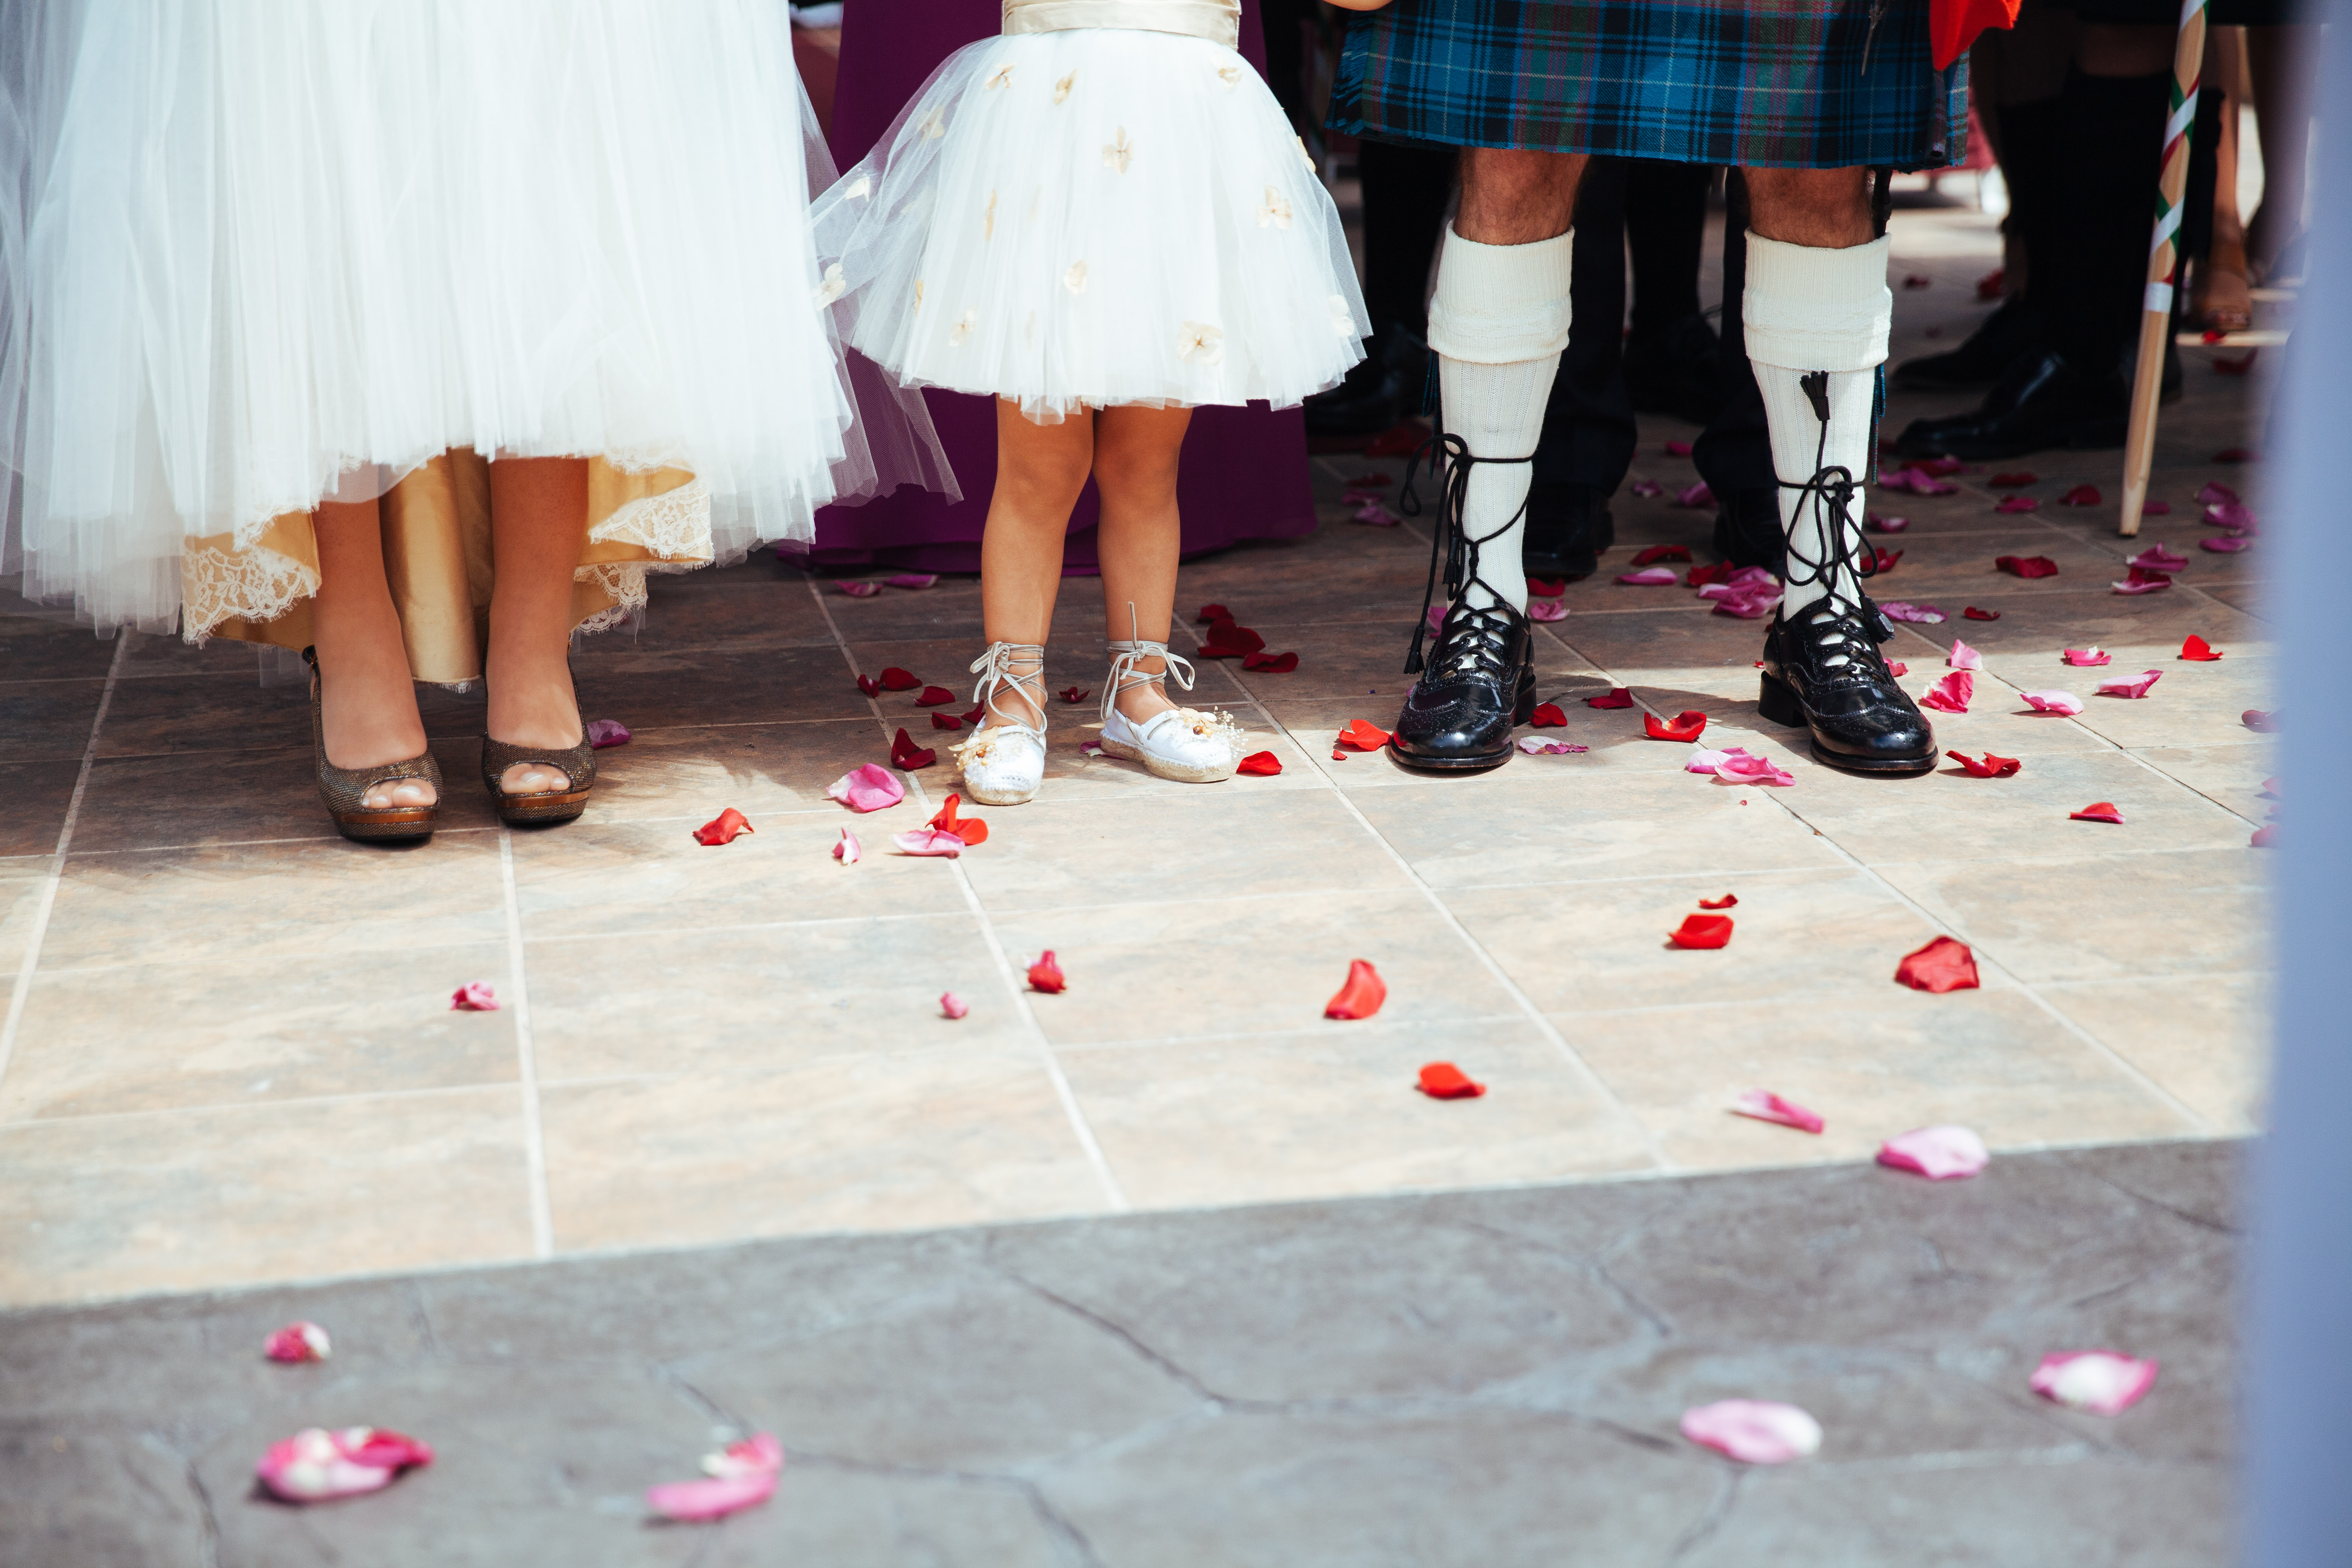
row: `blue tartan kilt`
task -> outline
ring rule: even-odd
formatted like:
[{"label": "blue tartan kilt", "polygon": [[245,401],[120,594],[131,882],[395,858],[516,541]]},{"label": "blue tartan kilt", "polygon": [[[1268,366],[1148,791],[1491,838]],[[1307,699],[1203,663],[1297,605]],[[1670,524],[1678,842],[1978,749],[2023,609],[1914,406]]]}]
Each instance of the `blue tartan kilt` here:
[{"label": "blue tartan kilt", "polygon": [[1929,0],[1396,0],[1387,8],[1352,17],[1336,79],[1328,123],[1334,131],[1377,139],[1549,151],[1751,167],[1935,169],[1966,157],[1966,59],[1937,72],[1928,38]]}]

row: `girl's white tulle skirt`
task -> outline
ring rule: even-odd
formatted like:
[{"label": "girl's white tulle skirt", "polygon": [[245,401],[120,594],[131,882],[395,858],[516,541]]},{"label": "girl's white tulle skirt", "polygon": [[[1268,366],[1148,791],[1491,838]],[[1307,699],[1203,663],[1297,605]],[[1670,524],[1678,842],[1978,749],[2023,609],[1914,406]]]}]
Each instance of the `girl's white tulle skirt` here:
[{"label": "girl's white tulle skirt", "polygon": [[[6,552],[34,596],[72,596],[99,625],[168,629],[184,604],[184,552],[196,541],[232,559],[323,499],[365,500],[455,447],[485,456],[595,456],[625,476],[665,472],[669,534],[630,542],[636,555],[687,563],[738,558],[758,542],[810,539],[816,507],[906,482],[953,487],[919,402],[866,367],[862,413],[819,289],[806,203],[832,176],[793,62],[786,7],[771,0],[348,0],[277,5],[162,0],[0,0],[0,67],[13,119],[0,125],[0,254],[7,286],[0,353],[0,448],[22,492]],[[285,604],[210,605],[205,616],[282,613]]]},{"label": "girl's white tulle skirt", "polygon": [[1199,38],[1142,30],[1096,28],[1002,37],[962,48],[933,75],[873,153],[819,199],[814,211],[825,291],[849,306],[848,342],[908,384],[1014,398],[1031,419],[1052,423],[1079,405],[1293,404],[1336,384],[1359,358],[1369,323],[1337,211],[1272,95],[1236,51]]}]

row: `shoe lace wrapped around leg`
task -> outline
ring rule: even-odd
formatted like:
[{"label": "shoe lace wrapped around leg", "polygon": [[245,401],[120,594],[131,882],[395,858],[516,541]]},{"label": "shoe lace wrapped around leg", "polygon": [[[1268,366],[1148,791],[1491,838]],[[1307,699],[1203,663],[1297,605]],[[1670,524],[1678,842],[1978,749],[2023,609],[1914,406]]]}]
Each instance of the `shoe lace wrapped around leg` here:
[{"label": "shoe lace wrapped around leg", "polygon": [[[1470,538],[1464,521],[1470,477],[1476,464],[1531,464],[1535,458],[1481,458],[1471,453],[1461,436],[1442,433],[1423,445],[1409,462],[1400,498],[1404,515],[1419,517],[1423,507],[1413,479],[1425,458],[1433,472],[1444,468],[1438,526],[1433,530],[1431,563],[1423,606],[1414,626],[1404,673],[1420,675],[1424,669],[1423,644],[1442,556],[1449,610],[1444,635],[1431,650],[1426,665],[1441,678],[1478,672],[1504,679],[1517,674],[1509,666],[1509,643],[1519,606],[1505,606],[1503,596],[1479,576],[1480,547],[1512,531],[1526,517],[1527,502],[1494,532]],[[1462,604],[1463,595],[1473,584],[1485,589],[1492,604],[1474,607]]]},{"label": "shoe lace wrapped around leg", "polygon": [[[1045,689],[1043,686],[1043,646],[994,642],[968,668],[978,677],[973,693],[974,702],[982,708],[982,723],[1025,731],[1042,741],[1045,723]],[[1037,716],[1034,723],[1014,717],[996,706],[1001,689],[1009,687],[1020,691],[1032,702]]]},{"label": "shoe lace wrapped around leg", "polygon": [[1778,479],[1779,488],[1799,492],[1797,520],[1802,520],[1810,507],[1820,556],[1808,555],[1799,542],[1800,529],[1788,530],[1785,584],[1790,588],[1819,584],[1825,596],[1799,612],[1790,632],[1811,640],[1819,653],[1818,664],[1825,669],[1872,665],[1880,658],[1867,626],[1875,611],[1861,590],[1860,581],[1876,574],[1875,554],[1866,544],[1852,512],[1860,482],[1848,468],[1826,462],[1829,414],[1826,372],[1812,372],[1799,381],[1821,424],[1814,475],[1801,483]]}]

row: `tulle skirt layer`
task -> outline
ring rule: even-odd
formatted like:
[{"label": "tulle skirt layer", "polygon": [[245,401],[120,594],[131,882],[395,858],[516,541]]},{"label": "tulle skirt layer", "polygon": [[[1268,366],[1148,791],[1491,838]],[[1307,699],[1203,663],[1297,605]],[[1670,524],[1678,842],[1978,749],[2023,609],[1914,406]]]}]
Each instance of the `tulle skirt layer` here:
[{"label": "tulle skirt layer", "polygon": [[583,574],[611,575],[616,549],[656,565],[733,560],[761,541],[809,539],[816,507],[906,481],[952,487],[919,405],[871,370],[856,394],[819,289],[805,204],[831,175],[794,70],[785,8],[764,0],[336,0],[331,5],[97,0],[5,0],[0,23],[10,121],[0,132],[0,247],[9,287],[0,359],[0,447],[22,493],[8,547],[31,595],[73,598],[101,626],[213,628],[280,615],[318,584],[302,515],[323,500],[381,495],[444,453],[595,458],[613,509],[583,520]]},{"label": "tulle skirt layer", "polygon": [[1017,399],[1029,417],[1050,423],[1080,405],[1268,403],[1286,407],[1335,384],[1360,357],[1369,325],[1337,211],[1270,92],[1238,53],[1202,39],[1139,30],[1095,28],[998,37],[967,47],[941,66],[869,156],[820,197],[814,212],[824,291],[843,301],[846,340],[907,384]]}]

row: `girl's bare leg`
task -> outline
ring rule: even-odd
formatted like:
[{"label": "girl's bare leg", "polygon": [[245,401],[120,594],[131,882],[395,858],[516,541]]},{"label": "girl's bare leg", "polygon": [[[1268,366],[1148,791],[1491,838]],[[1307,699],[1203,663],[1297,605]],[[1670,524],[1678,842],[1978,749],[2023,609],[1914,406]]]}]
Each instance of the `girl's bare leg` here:
[{"label": "girl's bare leg", "polygon": [[[997,405],[998,468],[982,547],[982,584],[985,637],[990,641],[1044,646],[1048,637],[1062,571],[1065,540],[1070,517],[1095,458],[1096,430],[1091,411],[1080,410],[1055,425],[1037,425],[1024,417],[1016,403],[1000,400]],[[1008,684],[1000,686],[991,703],[1003,717],[1042,728],[1043,715],[1024,689]]]},{"label": "girl's bare leg", "polygon": [[[1098,540],[1108,638],[1166,641],[1171,633],[1181,539],[1176,482],[1181,447],[1191,420],[1191,409],[1121,406],[1104,410],[1097,416],[1093,469],[1102,505]],[[1119,710],[1135,724],[1178,705],[1159,684],[1133,685],[1118,697]],[[1139,673],[1164,671],[1165,661],[1157,658],[1138,661]]]},{"label": "girl's bare leg", "polygon": [[[568,665],[572,585],[583,546],[587,504],[588,463],[584,458],[504,458],[490,464],[490,485],[495,580],[486,666],[489,735],[507,743],[564,750],[579,745],[583,734]],[[563,789],[567,781],[561,769],[519,763],[500,775],[501,789],[512,795]]]},{"label": "girl's bare leg", "polygon": [[[383,560],[379,503],[372,500],[362,503],[322,502],[312,515],[322,580],[312,607],[315,648],[321,674],[322,732],[329,762],[339,767],[360,768],[413,758],[427,749],[401,625],[390,594]],[[367,808],[379,810],[429,805],[438,795],[428,780],[408,778],[373,785],[362,797]]]}]

